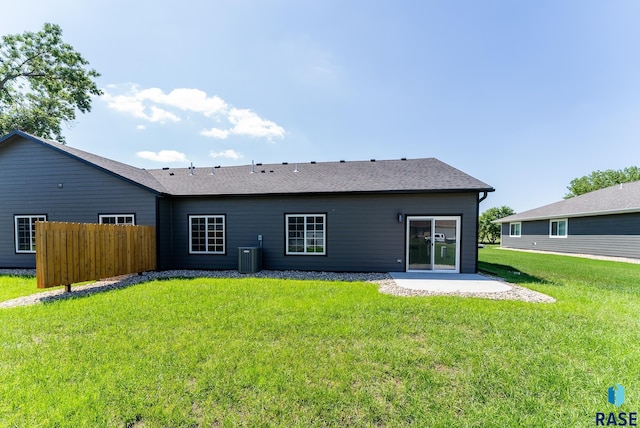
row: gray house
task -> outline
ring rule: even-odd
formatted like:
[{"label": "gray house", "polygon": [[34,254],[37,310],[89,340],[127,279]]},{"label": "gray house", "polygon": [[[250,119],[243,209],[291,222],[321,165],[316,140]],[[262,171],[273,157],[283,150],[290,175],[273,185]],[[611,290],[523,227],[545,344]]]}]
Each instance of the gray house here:
[{"label": "gray house", "polygon": [[156,226],[158,269],[238,269],[238,247],[262,247],[263,268],[338,271],[432,271],[469,273],[477,270],[477,227],[479,204],[494,188],[434,158],[375,161],[306,163],[146,170],[137,168],[15,130],[0,141],[0,267],[35,267],[34,228],[37,220],[148,225]]},{"label": "gray house", "polygon": [[524,249],[628,258],[640,258],[640,181],[612,186],[497,220],[496,223],[501,223],[501,246],[505,248]]}]

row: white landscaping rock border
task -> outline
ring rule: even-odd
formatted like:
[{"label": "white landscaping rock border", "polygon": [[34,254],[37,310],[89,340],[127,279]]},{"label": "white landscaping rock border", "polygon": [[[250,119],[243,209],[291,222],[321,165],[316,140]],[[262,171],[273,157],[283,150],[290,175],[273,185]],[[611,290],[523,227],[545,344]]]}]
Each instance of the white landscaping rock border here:
[{"label": "white landscaping rock border", "polygon": [[556,301],[553,297],[513,284],[509,283],[511,290],[496,292],[450,292],[436,291],[418,290],[410,289],[398,286],[393,279],[391,279],[380,282],[379,291],[382,293],[408,297],[415,296],[446,296],[469,297],[482,298],[494,300],[515,300],[536,303],[553,303]]},{"label": "white landscaping rock border", "polygon": [[[460,292],[450,293],[416,290],[399,287],[387,273],[352,273],[330,272],[300,271],[279,271],[263,270],[259,272],[250,274],[242,274],[235,270],[214,271],[198,270],[168,270],[126,275],[100,280],[90,284],[73,287],[71,292],[66,292],[62,289],[58,289],[34,294],[0,302],[0,308],[6,308],[30,305],[86,296],[97,293],[127,287],[144,282],[160,279],[189,278],[266,278],[300,280],[340,281],[353,282],[367,282],[377,284],[381,293],[407,297],[416,296],[450,295],[464,297],[477,297],[495,300],[519,300],[538,303],[543,302],[547,303],[556,302],[553,298],[526,288],[511,284],[512,289],[508,291],[491,293],[473,292]],[[35,269],[0,269],[0,274],[4,275],[27,276],[35,276]]]}]

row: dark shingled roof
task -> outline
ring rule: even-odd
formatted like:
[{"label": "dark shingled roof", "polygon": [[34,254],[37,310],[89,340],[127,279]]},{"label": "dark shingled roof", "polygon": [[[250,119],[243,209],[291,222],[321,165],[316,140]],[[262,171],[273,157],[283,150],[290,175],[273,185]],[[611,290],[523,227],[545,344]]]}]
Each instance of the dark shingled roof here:
[{"label": "dark shingled roof", "polygon": [[492,187],[434,158],[399,160],[332,162],[289,164],[247,165],[243,166],[195,168],[192,172],[189,168],[144,170],[135,167],[19,131],[15,131],[0,139],[0,145],[16,135],[48,146],[157,193],[179,196],[234,195],[256,195],[373,192],[459,192],[463,191],[484,192],[495,191]]},{"label": "dark shingled roof", "polygon": [[434,158],[424,159],[334,162],[287,164],[274,164],[256,165],[252,171],[252,165],[214,168],[196,168],[191,175],[189,168],[149,171],[171,195],[247,195],[270,194],[333,193],[371,192],[443,192],[472,191],[494,191],[490,186]]},{"label": "dark shingled roof", "polygon": [[495,221],[495,223],[500,223],[558,218],[564,218],[640,212],[640,181],[620,184],[588,193],[503,218]]}]

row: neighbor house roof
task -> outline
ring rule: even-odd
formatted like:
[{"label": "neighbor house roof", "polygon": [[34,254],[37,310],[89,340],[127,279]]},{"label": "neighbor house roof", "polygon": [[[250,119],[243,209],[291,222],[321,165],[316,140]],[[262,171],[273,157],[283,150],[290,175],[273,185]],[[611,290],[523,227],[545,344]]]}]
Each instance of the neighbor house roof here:
[{"label": "neighbor house roof", "polygon": [[484,192],[495,191],[492,187],[449,165],[434,158],[387,160],[353,161],[268,164],[222,167],[168,168],[146,170],[135,167],[19,131],[15,131],[0,139],[0,145],[18,136],[49,147],[158,193],[179,196],[263,195],[290,194],[391,192],[401,193],[444,192],[461,192],[465,191]]},{"label": "neighbor house roof", "polygon": [[640,212],[640,181],[620,184],[574,197],[496,220],[495,223],[500,223],[561,218],[579,217]]}]

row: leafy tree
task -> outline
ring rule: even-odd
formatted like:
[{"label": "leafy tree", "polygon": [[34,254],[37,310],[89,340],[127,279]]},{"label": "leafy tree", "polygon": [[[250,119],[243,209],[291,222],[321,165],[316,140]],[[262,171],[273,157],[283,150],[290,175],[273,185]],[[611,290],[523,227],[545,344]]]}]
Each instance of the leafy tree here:
[{"label": "leafy tree", "polygon": [[479,238],[480,242],[488,242],[494,244],[499,239],[501,232],[501,225],[493,223],[493,221],[502,218],[515,214],[515,211],[511,208],[507,206],[502,206],[500,207],[493,207],[488,209],[481,214],[479,218]]},{"label": "leafy tree", "polygon": [[2,36],[0,47],[0,136],[14,129],[19,129],[41,137],[55,139],[64,143],[64,138],[61,134],[61,124],[75,119],[76,109],[83,113],[91,111],[91,96],[103,94],[93,80],[101,75],[98,72],[87,68],[88,62],[71,46],[62,41],[62,29],[57,25],[46,23],[41,31]]},{"label": "leafy tree", "polygon": [[620,170],[616,170],[594,171],[588,175],[581,177],[572,180],[567,188],[570,192],[564,198],[566,199],[593,191],[618,184],[640,180],[640,167],[632,166]]}]

